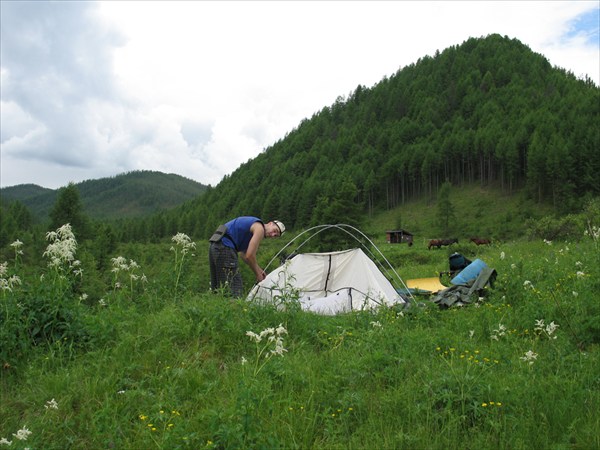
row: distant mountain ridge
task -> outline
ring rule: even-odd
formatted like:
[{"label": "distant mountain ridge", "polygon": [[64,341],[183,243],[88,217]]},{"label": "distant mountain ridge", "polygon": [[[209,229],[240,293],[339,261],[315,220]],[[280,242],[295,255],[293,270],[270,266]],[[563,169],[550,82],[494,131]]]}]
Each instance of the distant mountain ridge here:
[{"label": "distant mountain ridge", "polygon": [[[143,170],[124,173],[117,176],[85,181],[74,184],[78,189],[85,213],[92,219],[109,219],[143,217],[159,211],[171,209],[197,197],[203,193],[209,187],[200,183],[176,174],[168,174],[157,171],[147,171]],[[26,206],[37,220],[45,220],[53,206],[59,193],[60,189],[53,190],[33,184],[23,184],[0,189],[0,197],[3,202],[19,201]]]}]

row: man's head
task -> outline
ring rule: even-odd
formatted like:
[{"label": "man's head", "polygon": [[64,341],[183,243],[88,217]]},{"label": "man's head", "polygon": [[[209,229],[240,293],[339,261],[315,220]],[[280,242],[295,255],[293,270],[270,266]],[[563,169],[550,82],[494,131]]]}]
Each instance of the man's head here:
[{"label": "man's head", "polygon": [[278,237],[282,235],[285,231],[285,226],[282,222],[277,220],[275,220],[268,222],[265,226],[265,236],[268,237]]}]

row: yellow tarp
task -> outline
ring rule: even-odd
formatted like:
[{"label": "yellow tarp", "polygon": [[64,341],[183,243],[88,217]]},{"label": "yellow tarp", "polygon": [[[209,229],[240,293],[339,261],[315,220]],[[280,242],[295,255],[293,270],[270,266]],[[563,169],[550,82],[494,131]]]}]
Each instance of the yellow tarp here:
[{"label": "yellow tarp", "polygon": [[448,288],[440,282],[438,277],[432,277],[430,278],[424,278],[408,280],[406,282],[407,287],[411,289],[417,289],[429,291],[433,293],[437,293],[439,291]]}]

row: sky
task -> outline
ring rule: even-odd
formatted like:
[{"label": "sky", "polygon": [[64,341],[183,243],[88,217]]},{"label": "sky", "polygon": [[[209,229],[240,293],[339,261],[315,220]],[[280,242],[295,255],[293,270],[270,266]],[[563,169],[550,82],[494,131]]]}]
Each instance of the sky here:
[{"label": "sky", "polygon": [[91,179],[109,177],[135,170],[153,170],[180,175],[204,184],[217,185],[220,180],[298,127],[299,123],[354,91],[358,85],[370,87],[423,57],[475,38],[495,33],[517,39],[556,66],[600,84],[599,0],[589,1],[275,1],[117,1],[99,2],[69,1],[0,1],[0,187],[31,183],[53,189]]}]

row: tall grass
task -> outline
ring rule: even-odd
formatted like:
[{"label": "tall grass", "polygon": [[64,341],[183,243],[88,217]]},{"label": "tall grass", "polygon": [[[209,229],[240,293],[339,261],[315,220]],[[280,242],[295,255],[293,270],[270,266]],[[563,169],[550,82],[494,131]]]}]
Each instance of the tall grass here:
[{"label": "tall grass", "polygon": [[[441,310],[421,297],[422,306],[355,313],[333,317],[318,316],[292,308],[282,311],[194,288],[203,261],[196,260],[187,267],[176,253],[174,268],[170,262],[154,269],[162,259],[172,261],[168,245],[147,247],[144,254],[125,254],[107,276],[103,292],[91,292],[82,300],[83,274],[74,274],[71,259],[65,261],[58,278],[25,276],[24,267],[7,262],[2,272],[3,286],[21,272],[23,282],[2,290],[2,401],[0,408],[0,447],[45,449],[308,448],[467,448],[532,449],[551,448],[600,449],[599,380],[600,305],[597,299],[600,286],[600,254],[597,237],[587,235],[577,242],[514,242],[483,248],[461,247],[498,270],[498,280],[474,306]],[[446,268],[448,254],[415,247],[382,247],[403,277],[426,276]],[[45,331],[34,333],[37,324],[48,325]],[[50,309],[55,315],[41,318]]]}]

